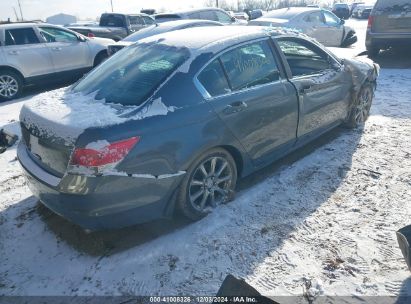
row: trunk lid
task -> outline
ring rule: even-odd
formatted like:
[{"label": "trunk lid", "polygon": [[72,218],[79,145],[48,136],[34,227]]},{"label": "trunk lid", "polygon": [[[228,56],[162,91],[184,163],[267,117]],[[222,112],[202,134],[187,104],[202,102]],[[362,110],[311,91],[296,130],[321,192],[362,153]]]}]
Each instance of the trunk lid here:
[{"label": "trunk lid", "polygon": [[127,107],[105,104],[103,99],[99,101],[94,99],[94,94],[84,95],[77,93],[71,93],[66,89],[59,89],[59,90],[43,93],[34,97],[21,108],[20,119],[22,135],[22,139],[27,148],[29,156],[42,168],[51,174],[61,177],[65,174],[69,161],[77,139],[87,128],[106,126],[112,124],[117,124],[128,120],[119,116]]}]

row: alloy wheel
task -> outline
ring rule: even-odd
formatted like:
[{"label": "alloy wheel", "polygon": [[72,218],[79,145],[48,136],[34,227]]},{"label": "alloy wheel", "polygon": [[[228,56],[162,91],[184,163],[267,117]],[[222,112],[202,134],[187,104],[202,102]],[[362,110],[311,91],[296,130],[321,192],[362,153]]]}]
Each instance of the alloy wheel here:
[{"label": "alloy wheel", "polygon": [[361,124],[365,122],[368,117],[371,105],[372,99],[372,91],[368,89],[362,91],[361,95],[359,97],[358,103],[356,107],[355,116],[355,120],[357,124]]},{"label": "alloy wheel", "polygon": [[217,206],[227,201],[229,197],[234,172],[233,172],[227,160],[222,157],[214,156],[207,159],[196,168],[189,182],[189,201],[194,209],[202,213],[209,212]]},{"label": "alloy wheel", "polygon": [[19,89],[19,85],[17,80],[13,77],[9,75],[0,75],[0,97],[9,98],[11,98],[17,94]]}]

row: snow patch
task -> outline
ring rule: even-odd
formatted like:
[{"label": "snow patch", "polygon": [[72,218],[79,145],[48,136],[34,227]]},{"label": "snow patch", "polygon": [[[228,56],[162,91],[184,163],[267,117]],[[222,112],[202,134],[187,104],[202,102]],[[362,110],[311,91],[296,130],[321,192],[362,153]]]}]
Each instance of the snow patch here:
[{"label": "snow patch", "polygon": [[21,111],[20,120],[29,128],[37,129],[40,136],[48,137],[52,136],[65,139],[68,145],[73,144],[78,137],[85,129],[93,127],[102,127],[119,124],[123,123],[130,120],[139,120],[153,116],[166,115],[170,112],[174,112],[176,107],[165,105],[160,98],[147,102],[142,106],[125,106],[118,104],[106,103],[104,99],[96,100],[97,91],[86,95],[72,92],[67,88],[52,91],[43,93],[35,96],[23,106]]}]

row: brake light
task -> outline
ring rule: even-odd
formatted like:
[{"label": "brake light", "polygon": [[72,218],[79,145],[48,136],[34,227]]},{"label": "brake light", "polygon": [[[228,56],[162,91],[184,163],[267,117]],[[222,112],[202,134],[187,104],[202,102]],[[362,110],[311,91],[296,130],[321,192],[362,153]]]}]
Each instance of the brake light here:
[{"label": "brake light", "polygon": [[71,158],[71,165],[75,166],[90,167],[98,167],[116,163],[122,160],[139,141],[141,137],[133,137],[122,141],[114,142],[102,147],[94,148],[75,148]]},{"label": "brake light", "polygon": [[374,22],[374,16],[370,15],[368,19],[368,23],[367,28],[370,29],[371,29]]},{"label": "brake light", "polygon": [[90,38],[94,38],[96,36],[91,32],[89,32],[87,36]]}]

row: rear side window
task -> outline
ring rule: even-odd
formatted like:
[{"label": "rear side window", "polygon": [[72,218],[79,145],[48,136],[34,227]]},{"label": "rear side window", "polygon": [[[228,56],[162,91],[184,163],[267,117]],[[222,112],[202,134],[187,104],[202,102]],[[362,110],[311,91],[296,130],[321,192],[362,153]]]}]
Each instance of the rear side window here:
[{"label": "rear side window", "polygon": [[309,14],[304,17],[304,21],[311,23],[323,23],[323,18],[321,12],[314,12]]},{"label": "rear side window", "polygon": [[5,44],[8,45],[16,45],[33,44],[40,43],[40,42],[33,29],[31,28],[21,28],[17,29],[13,29],[7,30],[5,32]]},{"label": "rear side window", "polygon": [[189,51],[185,48],[179,48],[158,44],[136,44],[126,48],[99,66],[91,72],[73,88],[73,92],[79,92],[86,94],[94,93],[97,100],[104,99],[108,103],[118,103],[124,105],[139,105],[149,98],[160,85],[185,61],[189,58]]},{"label": "rear side window", "polygon": [[229,81],[232,90],[238,90],[272,82],[280,80],[280,74],[270,46],[267,41],[261,41],[239,47],[231,51],[224,53],[220,58],[228,76]]},{"label": "rear side window", "polygon": [[211,96],[216,96],[225,94],[231,91],[220,62],[218,59],[211,63],[202,71],[198,77],[198,79],[203,86]]}]

